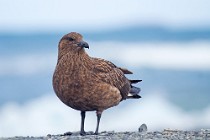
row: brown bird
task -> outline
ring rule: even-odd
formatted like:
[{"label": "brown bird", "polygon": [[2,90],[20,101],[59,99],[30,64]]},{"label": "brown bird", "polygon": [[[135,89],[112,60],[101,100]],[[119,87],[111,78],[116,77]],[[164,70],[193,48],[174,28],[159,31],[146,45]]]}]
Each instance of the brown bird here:
[{"label": "brown bird", "polygon": [[114,106],[118,105],[120,101],[130,98],[142,98],[137,94],[140,92],[140,88],[134,87],[132,84],[140,82],[142,80],[130,80],[126,78],[124,74],[132,74],[132,72],[124,68],[118,67],[112,63],[103,59],[90,57],[86,52],[84,48],[89,48],[88,43],[84,42],[81,34],[74,32],[68,34],[63,36],[60,41],[58,47],[58,59],[55,71],[53,77],[53,87],[56,94],[61,101],[68,106],[76,110],[81,111],[81,127],[80,134],[85,135],[84,127],[85,115],[86,111],[96,111],[97,117],[97,124],[95,134],[98,134],[99,124],[102,112],[107,109]]}]

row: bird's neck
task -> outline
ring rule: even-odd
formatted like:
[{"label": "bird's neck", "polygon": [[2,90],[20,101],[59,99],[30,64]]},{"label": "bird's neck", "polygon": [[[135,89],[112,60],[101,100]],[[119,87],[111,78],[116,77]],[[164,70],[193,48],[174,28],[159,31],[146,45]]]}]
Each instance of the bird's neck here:
[{"label": "bird's neck", "polygon": [[78,62],[81,61],[89,61],[90,59],[89,55],[87,54],[83,48],[82,49],[75,52],[72,52],[70,49],[69,51],[67,46],[65,49],[66,50],[59,50],[58,57],[58,61],[64,57],[66,58],[64,59],[69,59],[69,60]]}]

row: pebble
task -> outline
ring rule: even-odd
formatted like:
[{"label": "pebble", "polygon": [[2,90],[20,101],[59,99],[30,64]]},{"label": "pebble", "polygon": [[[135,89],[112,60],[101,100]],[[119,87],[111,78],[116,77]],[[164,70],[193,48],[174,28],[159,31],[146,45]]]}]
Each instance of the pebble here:
[{"label": "pebble", "polygon": [[96,140],[94,139],[101,140],[120,140],[118,139],[125,140],[210,140],[210,129],[203,129],[196,131],[183,131],[179,130],[165,129],[162,131],[147,132],[147,127],[144,127],[147,125],[142,125],[139,127],[140,131],[136,132],[124,132],[104,131],[98,134],[100,135],[93,135],[93,133],[92,131],[88,132],[89,135],[84,136],[80,136],[79,132],[67,132],[63,134],[54,135],[50,134],[47,135],[43,137],[31,137],[29,136],[25,137],[19,136],[7,138],[0,138],[0,140]]},{"label": "pebble", "polygon": [[140,133],[144,133],[147,132],[147,128],[146,124],[142,124],[139,128],[138,130]]}]

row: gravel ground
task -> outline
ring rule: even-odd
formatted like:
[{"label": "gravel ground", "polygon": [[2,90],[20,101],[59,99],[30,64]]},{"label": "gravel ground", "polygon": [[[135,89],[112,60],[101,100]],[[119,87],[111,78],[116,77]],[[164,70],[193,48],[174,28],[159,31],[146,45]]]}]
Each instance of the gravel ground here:
[{"label": "gravel ground", "polygon": [[161,132],[157,131],[153,132],[147,132],[143,130],[143,132],[140,128],[138,132],[123,132],[105,131],[98,134],[100,135],[93,135],[93,132],[88,132],[89,134],[85,136],[80,136],[79,132],[72,132],[74,133],[69,132],[61,135],[54,135],[48,134],[47,136],[39,137],[19,137],[4,138],[0,138],[0,140],[96,140],[94,139],[101,140],[148,140],[170,140],[168,139],[175,140],[210,140],[210,129],[202,129],[198,131],[186,131],[176,130],[166,129]]}]

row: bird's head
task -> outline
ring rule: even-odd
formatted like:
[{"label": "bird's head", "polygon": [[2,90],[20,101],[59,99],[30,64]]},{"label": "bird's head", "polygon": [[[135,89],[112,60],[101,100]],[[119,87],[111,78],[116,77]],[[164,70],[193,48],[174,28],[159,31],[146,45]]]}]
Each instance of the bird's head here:
[{"label": "bird's head", "polygon": [[83,38],[81,34],[75,32],[71,32],[71,33],[64,35],[61,39],[59,43],[59,51],[67,51],[67,52],[71,51],[73,53],[80,52],[81,50],[85,50],[82,48],[89,48],[89,46],[87,42],[83,41]]}]

